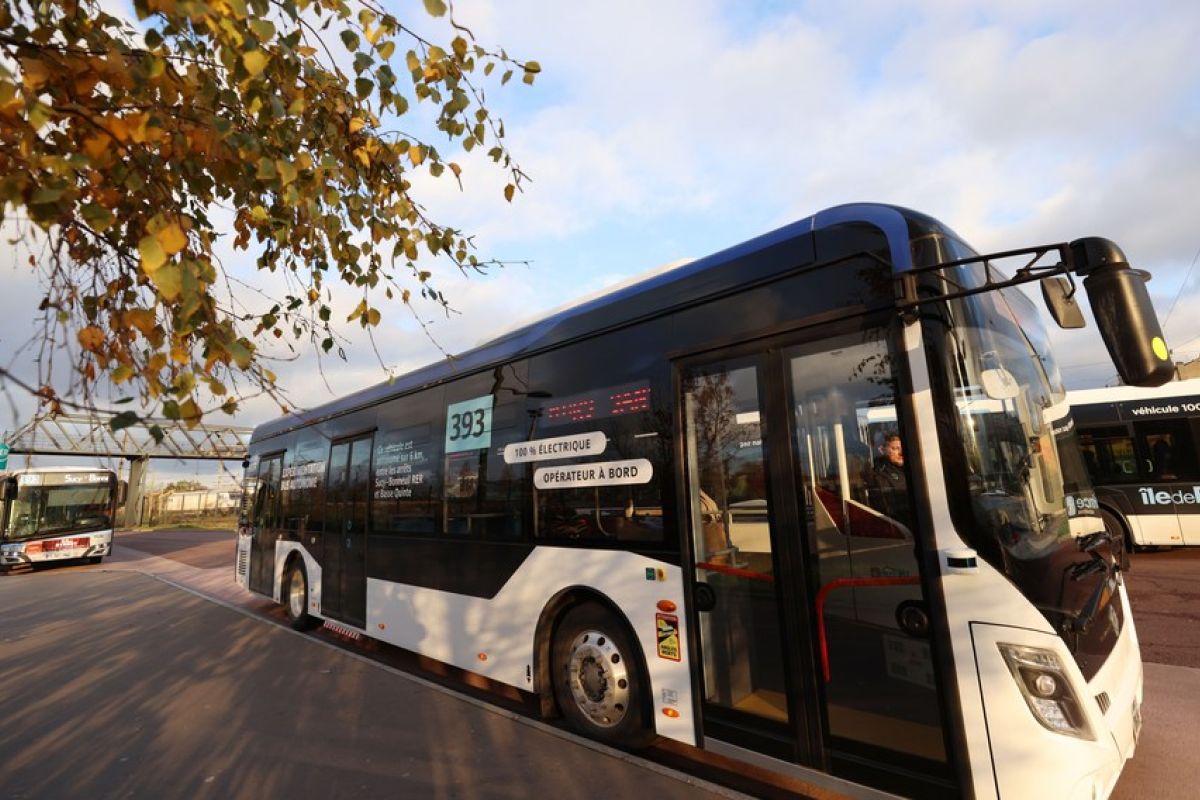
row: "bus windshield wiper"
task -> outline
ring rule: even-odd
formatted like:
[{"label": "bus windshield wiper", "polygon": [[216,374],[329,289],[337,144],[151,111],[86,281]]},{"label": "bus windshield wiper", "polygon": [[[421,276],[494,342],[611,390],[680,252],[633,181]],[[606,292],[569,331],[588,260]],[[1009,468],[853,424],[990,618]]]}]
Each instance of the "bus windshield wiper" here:
[{"label": "bus windshield wiper", "polygon": [[1102,558],[1095,558],[1086,562],[1079,562],[1070,566],[1069,571],[1070,576],[1073,581],[1078,581],[1090,575],[1100,572],[1108,572],[1108,565]]},{"label": "bus windshield wiper", "polygon": [[1092,552],[1098,545],[1106,543],[1112,544],[1112,535],[1106,530],[1101,531],[1081,536],[1076,540],[1080,551],[1085,552]]},{"label": "bus windshield wiper", "polygon": [[1095,556],[1091,562],[1077,564],[1070,568],[1072,580],[1079,580],[1086,576],[1099,572],[1104,572],[1104,579],[1099,581],[1089,596],[1082,609],[1075,615],[1071,622],[1071,629],[1076,633],[1080,634],[1085,633],[1103,604],[1110,596],[1110,584],[1112,576],[1116,570],[1115,564]]}]

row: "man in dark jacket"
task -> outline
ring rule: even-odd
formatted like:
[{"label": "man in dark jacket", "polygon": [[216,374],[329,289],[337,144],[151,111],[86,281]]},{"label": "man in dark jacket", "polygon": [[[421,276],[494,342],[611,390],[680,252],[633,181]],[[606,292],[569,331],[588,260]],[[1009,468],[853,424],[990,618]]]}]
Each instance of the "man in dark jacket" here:
[{"label": "man in dark jacket", "polygon": [[882,513],[906,525],[909,523],[907,489],[902,442],[898,434],[887,434],[879,448],[881,455],[876,459],[873,474],[873,505]]}]

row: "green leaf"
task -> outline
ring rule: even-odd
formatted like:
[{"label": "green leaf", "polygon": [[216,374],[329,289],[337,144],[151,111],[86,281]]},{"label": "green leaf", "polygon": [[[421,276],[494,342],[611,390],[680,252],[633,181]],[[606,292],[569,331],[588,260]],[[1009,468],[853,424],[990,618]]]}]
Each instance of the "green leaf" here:
[{"label": "green leaf", "polygon": [[270,21],[259,19],[249,21],[249,27],[261,41],[266,42],[272,40],[276,32],[275,27]]},{"label": "green leaf", "polygon": [[440,17],[446,15],[447,7],[443,0],[424,0],[424,5],[428,14],[435,17]]},{"label": "green leaf", "polygon": [[180,265],[171,263],[161,266],[150,274],[151,279],[160,295],[169,302],[173,302],[178,299],[182,290],[183,277]]},{"label": "green leaf", "polygon": [[112,418],[109,422],[110,429],[114,432],[130,427],[139,423],[141,419],[139,415],[132,411],[123,411]]},{"label": "green leaf", "polygon": [[353,52],[357,50],[360,43],[360,38],[354,31],[348,30],[343,30],[340,35],[342,41],[345,47],[348,51]]},{"label": "green leaf", "polygon": [[370,96],[374,88],[374,84],[371,80],[364,78],[358,78],[355,82],[356,95],[360,100],[365,99]]}]

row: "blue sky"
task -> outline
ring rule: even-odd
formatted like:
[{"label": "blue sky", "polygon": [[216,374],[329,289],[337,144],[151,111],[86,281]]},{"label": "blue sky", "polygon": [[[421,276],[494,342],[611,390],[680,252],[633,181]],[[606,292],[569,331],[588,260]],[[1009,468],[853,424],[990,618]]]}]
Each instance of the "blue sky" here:
[{"label": "blue sky", "polygon": [[[612,2],[590,5],[519,0],[461,0],[454,9],[481,42],[542,63],[537,85],[488,90],[491,104],[505,119],[510,147],[533,181],[511,206],[501,196],[504,177],[474,156],[463,156],[465,194],[449,181],[418,181],[435,216],[475,234],[482,255],[532,262],[464,280],[450,272],[436,279],[459,313],[447,319],[435,306],[418,309],[439,344],[452,353],[470,347],[518,321],[679,258],[702,256],[841,202],[868,200],[902,204],[939,217],[980,249],[999,250],[1096,234],[1118,241],[1135,265],[1153,272],[1152,293],[1167,333],[1178,361],[1200,356],[1200,264],[1188,272],[1200,250],[1196,195],[1200,181],[1200,5],[1174,2],[932,2]],[[325,359],[322,380],[310,353],[277,369],[293,396],[315,405],[385,378],[366,338],[348,326],[348,361]],[[0,361],[8,365],[31,328],[37,293],[27,269],[0,256]],[[1103,385],[1115,377],[1094,327],[1081,331],[1050,333],[1071,388]],[[436,360],[440,352],[400,307],[376,332],[375,343],[387,366],[402,371]],[[256,424],[278,412],[267,402],[251,402],[235,423]],[[251,276],[253,257],[230,252],[226,264]],[[250,278],[270,293],[273,284],[260,276]]]}]

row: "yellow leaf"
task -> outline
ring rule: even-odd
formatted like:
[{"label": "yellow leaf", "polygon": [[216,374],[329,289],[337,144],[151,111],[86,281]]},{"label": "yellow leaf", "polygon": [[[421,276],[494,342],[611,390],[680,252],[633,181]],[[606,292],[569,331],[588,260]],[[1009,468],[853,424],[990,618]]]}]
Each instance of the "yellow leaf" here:
[{"label": "yellow leaf", "polygon": [[124,317],[126,323],[140,331],[145,336],[149,337],[154,333],[157,323],[154,311],[147,309],[132,309],[125,312]]},{"label": "yellow leaf", "polygon": [[425,148],[415,144],[409,147],[408,156],[414,166],[419,166],[424,161],[425,155]]},{"label": "yellow leaf", "polygon": [[171,356],[172,360],[179,364],[188,364],[190,359],[188,352],[183,347],[176,345],[171,350]]},{"label": "yellow leaf", "polygon": [[28,90],[35,91],[50,80],[50,70],[43,61],[33,58],[26,58],[21,60],[22,81]]},{"label": "yellow leaf", "polygon": [[104,334],[102,330],[95,326],[87,326],[78,332],[77,337],[80,344],[85,350],[92,351],[98,350],[103,346],[104,340]]},{"label": "yellow leaf", "polygon": [[360,117],[353,117],[349,123],[349,132],[352,134],[356,133],[364,127],[366,123]]},{"label": "yellow leaf", "polygon": [[83,148],[85,153],[92,162],[97,161],[107,150],[112,140],[108,134],[101,132],[97,132],[84,141]]},{"label": "yellow leaf", "polygon": [[298,46],[294,49],[296,53],[306,58],[314,55],[318,52],[315,48],[307,46]]},{"label": "yellow leaf", "polygon": [[447,165],[454,174],[456,178],[461,176],[462,169],[457,163],[453,162],[448,162]]},{"label": "yellow leaf", "polygon": [[515,191],[515,186],[512,184],[507,184],[504,189],[504,195],[507,201],[510,202],[512,201]]},{"label": "yellow leaf", "polygon": [[179,407],[180,417],[190,429],[194,427],[200,422],[203,415],[201,411],[195,402],[190,398]]},{"label": "yellow leaf", "polygon": [[257,76],[263,72],[269,60],[269,56],[261,50],[254,50],[243,53],[242,59],[243,64],[252,77]]},{"label": "yellow leaf", "polygon": [[110,373],[110,379],[116,384],[120,384],[132,378],[134,373],[132,369],[126,365],[120,365]]},{"label": "yellow leaf", "polygon": [[354,149],[353,154],[360,163],[365,167],[370,167],[370,157],[366,150],[362,147]]},{"label": "yellow leaf", "polygon": [[152,235],[141,238],[138,246],[142,266],[147,275],[152,277],[155,272],[161,267],[168,257],[157,238]]},{"label": "yellow leaf", "polygon": [[283,185],[287,185],[296,180],[298,173],[296,168],[289,162],[282,160],[275,160],[276,168]]},{"label": "yellow leaf", "polygon": [[186,247],[187,243],[187,236],[181,227],[176,222],[172,222],[155,234],[155,237],[168,257],[172,256]]},{"label": "yellow leaf", "polygon": [[178,299],[182,290],[182,272],[178,264],[171,264],[162,266],[150,275],[151,279],[159,293],[165,300],[172,302]]},{"label": "yellow leaf", "polygon": [[382,26],[374,28],[364,27],[364,36],[371,45],[375,45],[380,38],[383,32]]},{"label": "yellow leaf", "polygon": [[372,308],[367,313],[367,324],[374,326],[378,326],[381,318],[380,312],[376,309]]}]

